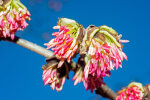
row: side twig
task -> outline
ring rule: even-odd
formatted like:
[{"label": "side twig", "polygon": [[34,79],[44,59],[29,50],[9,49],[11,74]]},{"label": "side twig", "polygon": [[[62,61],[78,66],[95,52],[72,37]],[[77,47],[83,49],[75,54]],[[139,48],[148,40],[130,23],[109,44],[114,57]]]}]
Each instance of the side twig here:
[{"label": "side twig", "polygon": [[[38,45],[23,39],[18,37],[14,37],[16,38],[13,40],[12,40],[9,38],[5,38],[1,39],[3,40],[15,43],[23,47],[39,54],[47,58],[53,56],[54,56],[52,51],[46,49]],[[117,96],[115,92],[110,89],[107,85],[102,85],[101,87],[97,88],[96,92],[95,90],[96,94],[97,94],[102,96],[106,98],[109,98],[111,100],[115,100],[116,96]],[[75,62],[71,61],[73,62],[71,64],[74,69],[76,65]]]}]

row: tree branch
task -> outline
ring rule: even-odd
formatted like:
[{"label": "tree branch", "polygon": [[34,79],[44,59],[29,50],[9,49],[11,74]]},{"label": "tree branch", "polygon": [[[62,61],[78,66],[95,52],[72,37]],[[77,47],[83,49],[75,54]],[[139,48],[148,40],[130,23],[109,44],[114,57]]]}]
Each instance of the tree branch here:
[{"label": "tree branch", "polygon": [[106,98],[109,98],[111,100],[116,100],[116,95],[117,97],[116,93],[112,90],[106,85],[102,84],[101,87],[100,87],[95,90],[96,94],[98,94]]},{"label": "tree branch", "polygon": [[12,40],[9,38],[4,39],[6,38],[1,39],[3,40],[15,43],[25,48],[37,53],[47,58],[53,56],[53,52],[42,47],[38,45],[23,39],[18,37],[14,37],[16,38],[13,40]]},{"label": "tree branch", "polygon": [[[12,40],[9,38],[2,38],[2,40],[3,40],[15,43],[23,47],[39,54],[47,58],[50,57],[54,56],[52,51],[46,49],[38,45],[23,39],[18,37],[14,37],[16,38],[13,40]],[[116,96],[117,96],[115,92],[110,89],[107,85],[102,85],[101,87],[97,88],[95,92],[96,92],[96,94],[100,95],[106,98],[109,98],[111,100],[115,100]],[[71,61],[71,65],[72,65],[74,69],[76,65],[75,62]]]}]

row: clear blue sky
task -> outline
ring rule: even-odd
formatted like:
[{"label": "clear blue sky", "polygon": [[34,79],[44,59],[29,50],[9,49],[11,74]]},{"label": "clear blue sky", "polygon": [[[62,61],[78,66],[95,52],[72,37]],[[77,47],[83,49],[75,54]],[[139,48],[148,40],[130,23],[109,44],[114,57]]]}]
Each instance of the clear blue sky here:
[{"label": "clear blue sky", "polygon": [[[123,60],[123,68],[116,71],[112,71],[112,74],[110,78],[105,78],[104,80],[109,87],[116,91],[127,85],[129,82],[135,81],[143,83],[144,85],[150,83],[150,63],[150,46],[149,48],[150,38],[150,5],[149,7],[150,1],[148,0],[66,0],[62,1],[62,9],[59,11],[55,11],[48,7],[47,0],[43,0],[40,2],[29,4],[29,0],[21,0],[28,8],[30,10],[32,19],[29,23],[28,27],[25,31],[21,32],[17,32],[16,35],[26,39],[43,46],[43,44],[52,38],[51,33],[55,31],[51,28],[57,23],[58,17],[64,17],[74,19],[85,27],[91,24],[98,26],[103,25],[107,25],[115,29],[118,33],[123,35],[123,39],[127,39],[130,40],[130,43],[124,45],[123,51],[128,55],[128,61]],[[42,79],[42,73],[41,66],[45,64],[45,58],[24,48],[12,43],[2,41],[0,44],[0,100],[94,100],[100,98],[94,94],[96,93],[91,94],[90,91],[85,90],[82,83],[74,87],[72,79],[73,73],[70,74],[70,80],[67,80],[62,91],[58,93],[54,91],[48,86],[44,86]]]}]

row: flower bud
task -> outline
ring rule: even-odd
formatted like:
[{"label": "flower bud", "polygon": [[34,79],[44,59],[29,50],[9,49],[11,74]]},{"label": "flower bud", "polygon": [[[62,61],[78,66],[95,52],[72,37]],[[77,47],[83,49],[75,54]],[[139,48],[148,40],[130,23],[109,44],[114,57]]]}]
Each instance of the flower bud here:
[{"label": "flower bud", "polygon": [[79,44],[81,43],[83,35],[83,26],[78,24],[75,20],[73,20],[65,18],[62,18],[57,22],[57,26],[52,27],[55,29],[59,29],[59,32],[54,32],[52,35],[57,37],[53,39],[48,43],[43,44],[46,45],[48,50],[49,49],[52,48],[52,51],[53,49],[55,55],[60,61],[58,65],[58,67],[61,67],[65,60],[67,60],[67,62],[70,62],[73,57],[79,52]]},{"label": "flower bud", "polygon": [[18,0],[5,0],[1,3],[3,3],[1,7],[0,5],[0,37],[5,37],[3,38],[10,37],[11,37],[12,41],[14,39],[15,35],[15,34],[18,30],[22,30],[26,28],[28,25],[26,21],[26,20],[30,20],[30,13],[24,5]]},{"label": "flower bud", "polygon": [[128,87],[125,88],[118,92],[118,97],[117,95],[116,100],[142,100],[144,93],[143,94],[144,90],[143,87],[141,83],[139,83],[133,82],[129,84]]},{"label": "flower bud", "polygon": [[61,68],[58,68],[58,63],[59,61],[54,57],[49,58],[47,60],[47,64],[46,64],[42,67],[43,71],[43,73],[42,77],[45,85],[49,84],[54,91],[55,87],[57,91],[61,91],[63,87],[65,80],[68,76],[69,71],[67,65],[66,67],[64,63]]},{"label": "flower bud", "polygon": [[122,63],[123,59],[126,59],[127,61],[127,56],[125,54],[122,50],[122,45],[120,41],[119,42],[119,37],[116,31],[111,28],[107,26],[103,25],[104,26],[97,27],[93,26],[88,28],[87,31],[87,36],[84,43],[88,48],[86,53],[85,60],[86,64],[84,69],[85,79],[87,79],[89,75],[96,76],[98,78],[103,78],[105,76],[110,76],[110,72],[112,69],[113,71],[115,66],[117,70],[119,66],[122,67]]},{"label": "flower bud", "polygon": [[73,80],[75,80],[74,85],[76,85],[78,83],[83,82],[83,84],[86,90],[90,90],[93,94],[93,90],[100,87],[102,83],[103,84],[104,84],[103,79],[104,78],[98,78],[95,76],[90,75],[86,78],[85,79],[85,75],[84,71],[85,63],[84,59],[85,55],[80,55],[80,56],[77,63],[77,68],[76,66],[77,70],[75,72],[75,76],[74,74]]},{"label": "flower bud", "polygon": [[[117,70],[119,66],[122,67],[122,63],[123,59],[126,59],[127,61],[127,57],[122,50],[122,46],[121,42],[129,42],[126,40],[120,40],[121,36],[122,35],[118,35],[116,31],[113,29],[105,25],[99,27],[93,26],[95,25],[90,25],[86,30],[86,34],[85,34],[82,42],[80,46],[80,57],[77,63],[77,66],[78,70],[77,70],[73,79],[74,81],[75,79],[75,84],[80,83],[81,81],[83,82],[86,89],[86,90],[90,89],[92,93],[93,91],[93,90],[99,87],[100,87],[101,84],[104,84],[103,79],[103,77],[108,76],[110,76],[111,73],[110,72],[112,69],[113,71],[115,66]],[[84,61],[79,60],[82,58]]]}]

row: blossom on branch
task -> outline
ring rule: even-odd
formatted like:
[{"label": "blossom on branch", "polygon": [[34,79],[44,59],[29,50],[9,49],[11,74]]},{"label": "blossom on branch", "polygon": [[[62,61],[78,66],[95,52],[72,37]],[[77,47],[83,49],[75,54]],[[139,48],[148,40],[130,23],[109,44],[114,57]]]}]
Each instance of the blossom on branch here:
[{"label": "blossom on branch", "polygon": [[116,100],[142,100],[142,99],[144,95],[144,91],[143,87],[141,83],[139,83],[133,82],[129,84],[128,87],[125,88],[118,92],[118,96],[117,96]]},{"label": "blossom on branch", "polygon": [[54,26],[54,29],[59,29],[59,32],[54,32],[52,35],[57,37],[53,39],[48,43],[43,44],[46,45],[48,49],[52,48],[56,57],[56,58],[60,60],[56,68],[61,68],[66,60],[69,64],[71,60],[71,59],[76,56],[77,53],[80,53],[80,56],[78,60],[77,65],[75,69],[75,74],[73,78],[75,81],[74,86],[78,83],[83,82],[84,85],[86,90],[91,90],[92,93],[94,89],[99,88],[103,83],[104,85],[103,78],[103,77],[108,76],[110,76],[110,70],[114,70],[115,66],[117,70],[120,67],[122,67],[122,63],[123,59],[127,60],[127,56],[125,54],[122,50],[123,47],[121,43],[125,43],[129,41],[127,40],[121,40],[121,35],[117,35],[119,34],[113,29],[105,25],[98,27],[93,26],[91,25],[87,28],[85,32],[84,31],[83,26],[78,24],[75,20],[73,20],[65,18],[62,18],[58,20],[57,26]]},{"label": "blossom on branch", "polygon": [[83,27],[80,25],[74,20],[69,19],[65,18],[61,18],[61,20],[60,18],[57,24],[57,26],[52,27],[55,29],[59,29],[59,32],[54,32],[52,35],[57,37],[53,39],[48,43],[43,44],[46,45],[48,50],[49,49],[52,48],[52,51],[53,49],[55,55],[60,61],[58,65],[58,67],[61,67],[65,60],[67,60],[67,62],[70,62],[73,57],[75,56],[78,51],[79,44],[81,43],[81,39],[78,39],[83,36],[81,36],[83,31]]},{"label": "blossom on branch", "polygon": [[[103,77],[108,76],[110,76],[110,71],[115,69],[113,68],[117,67],[115,68],[118,69],[118,67],[122,67],[122,63],[123,59],[126,59],[127,61],[127,57],[125,54],[122,50],[122,46],[123,47],[121,43],[124,42],[128,42],[128,40],[120,40],[121,36],[121,35],[118,36],[117,32],[113,29],[105,25],[98,27],[93,26],[89,26],[86,30],[87,31],[82,43],[82,48],[83,48],[80,53],[85,55],[84,60],[85,60],[84,75],[84,79],[82,79],[84,83],[86,90],[89,89],[90,89],[92,93],[93,89],[97,88],[101,85],[99,84],[104,84],[103,79]],[[90,85],[91,83],[93,85]],[[80,82],[79,80],[78,82]],[[89,83],[90,81],[90,84]]]},{"label": "blossom on branch", "polygon": [[61,68],[56,67],[58,66],[58,60],[54,58],[49,58],[51,59],[47,59],[47,64],[42,67],[43,71],[43,73],[42,77],[45,85],[49,84],[54,91],[55,87],[57,91],[61,91],[65,82],[65,80],[68,76],[69,71],[68,70],[68,66],[67,68],[64,64]]},{"label": "blossom on branch", "polygon": [[87,80],[85,80],[84,69],[85,65],[84,58],[85,55],[80,55],[80,56],[78,60],[75,72],[75,74],[72,80],[76,81],[74,83],[74,85],[76,85],[81,82],[83,82],[83,84],[86,90],[91,90],[92,94],[94,92],[92,91],[96,88],[100,87],[102,83],[103,84],[104,84],[103,79],[104,78],[98,78],[94,76],[92,76],[90,75]]},{"label": "blossom on branch", "polygon": [[0,37],[5,37],[3,38],[10,37],[11,37],[12,41],[14,39],[15,35],[15,34],[18,30],[22,30],[26,28],[28,25],[26,21],[26,20],[30,20],[30,13],[24,5],[18,0],[4,0],[7,2],[3,2],[2,6],[0,6]]},{"label": "blossom on branch", "polygon": [[[127,56],[125,54],[122,50],[122,45],[120,41],[120,37],[118,35],[116,31],[109,27],[104,25],[105,26],[101,26],[98,28],[93,28],[93,32],[92,29],[89,31],[92,31],[90,34],[89,39],[89,49],[85,58],[86,65],[84,70],[85,78],[86,79],[88,78],[89,74],[93,76],[97,75],[97,78],[106,76],[110,76],[110,71],[115,69],[114,68],[116,67],[117,70],[119,66],[122,67],[122,63],[123,59],[126,59],[127,61]],[[128,42],[127,40],[125,41],[125,40],[123,41]]]},{"label": "blossom on branch", "polygon": [[[65,78],[66,77],[60,78],[62,79],[57,78],[56,74],[57,76],[56,72],[57,74],[57,70],[54,68],[47,68],[49,69],[45,69],[43,72],[43,77],[42,75],[43,79],[45,85],[49,84],[54,91],[55,87],[57,91],[58,91],[62,90],[63,84],[64,86]],[[54,65],[53,67],[55,67]]]}]

